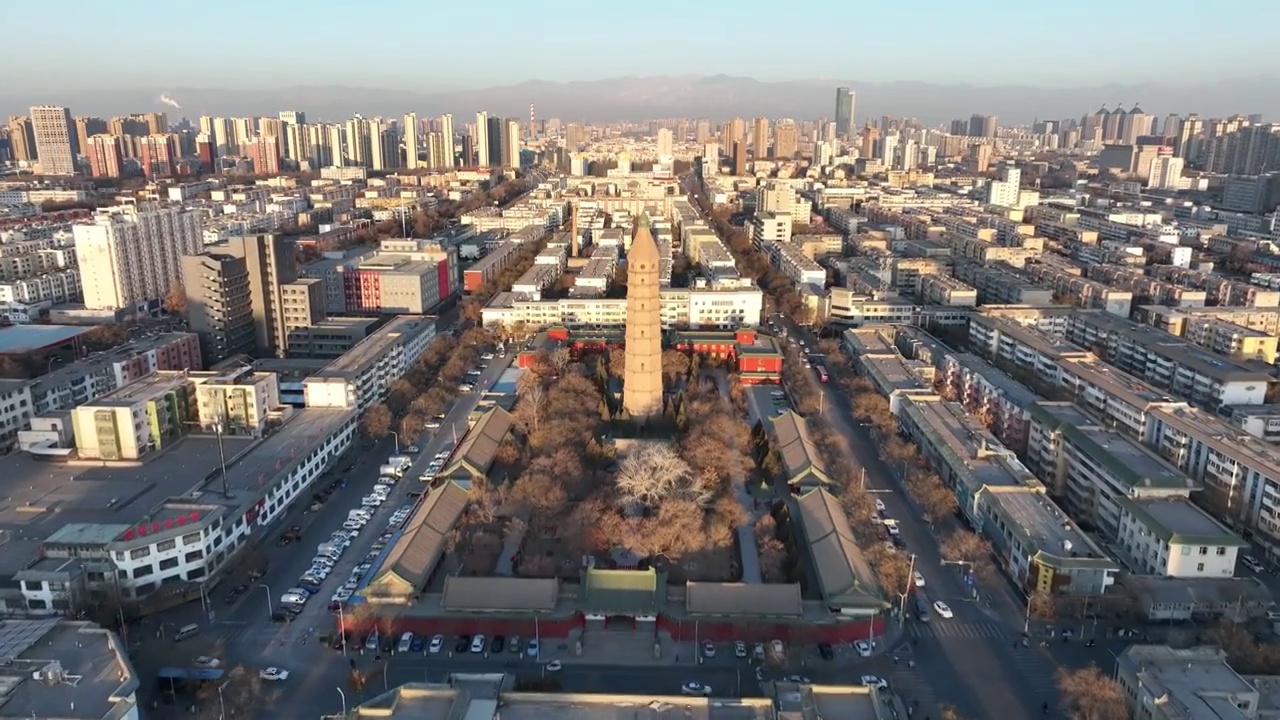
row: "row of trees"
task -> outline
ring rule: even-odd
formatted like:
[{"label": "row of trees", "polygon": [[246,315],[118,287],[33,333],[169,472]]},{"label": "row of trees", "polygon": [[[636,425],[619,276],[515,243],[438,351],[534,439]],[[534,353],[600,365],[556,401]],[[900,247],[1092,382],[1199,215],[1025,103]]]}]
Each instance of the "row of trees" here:
[{"label": "row of trees", "polygon": [[734,257],[740,274],[755,281],[770,298],[777,310],[801,324],[805,324],[813,319],[811,310],[804,302],[797,291],[793,281],[771,265],[767,257],[755,248],[750,236],[744,228],[731,223],[731,210],[727,207],[713,208],[705,192],[698,193],[696,201],[700,206],[711,227],[724,242]]}]

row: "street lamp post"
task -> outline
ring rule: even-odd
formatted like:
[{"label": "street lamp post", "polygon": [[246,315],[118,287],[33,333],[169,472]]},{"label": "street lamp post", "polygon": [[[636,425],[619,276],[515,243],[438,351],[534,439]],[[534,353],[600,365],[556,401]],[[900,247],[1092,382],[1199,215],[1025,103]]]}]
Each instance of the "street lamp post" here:
[{"label": "street lamp post", "polygon": [[900,616],[905,618],[905,605],[906,599],[910,592],[911,587],[914,583],[914,563],[916,559],[916,554],[912,553],[910,557],[910,562],[908,576],[906,579],[906,587],[901,595],[900,608]]},{"label": "street lamp post", "polygon": [[347,649],[346,638],[347,634],[345,628],[345,620],[342,605],[339,603],[338,610],[340,623],[339,624],[339,630],[341,634],[342,652],[345,658],[347,655]]},{"label": "street lamp post", "polygon": [[336,686],[335,685],[335,689],[339,692],[341,698],[343,711],[342,712],[345,719],[347,712],[347,705],[345,693],[340,687]]},{"label": "street lamp post", "polygon": [[399,455],[400,449],[399,451],[399,446],[398,433],[395,431],[389,431],[393,436],[395,450],[394,454]]},{"label": "street lamp post", "polygon": [[223,690],[230,681],[229,680],[217,686],[217,689],[220,709],[219,720],[225,720],[226,714]]},{"label": "street lamp post", "polygon": [[273,615],[272,608],[273,610],[272,600],[273,596],[268,585],[265,583],[259,583],[259,586],[263,588],[266,591],[268,603],[268,614],[269,620]]},{"label": "street lamp post", "polygon": [[47,365],[46,374],[51,373],[53,364],[57,362],[61,362],[63,358],[55,356],[50,358]]}]

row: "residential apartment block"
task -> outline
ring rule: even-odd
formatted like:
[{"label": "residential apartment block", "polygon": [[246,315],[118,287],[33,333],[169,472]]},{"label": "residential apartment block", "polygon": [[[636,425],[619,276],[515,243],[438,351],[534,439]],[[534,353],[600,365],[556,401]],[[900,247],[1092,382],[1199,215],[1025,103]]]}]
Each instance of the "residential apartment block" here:
[{"label": "residential apartment block", "polygon": [[92,310],[131,310],[147,312],[157,309],[162,298],[181,282],[181,256],[197,254],[203,250],[203,238],[199,213],[178,207],[163,207],[145,204],[137,206],[122,206],[100,209],[90,223],[76,224],[73,229],[86,307]]},{"label": "residential apartment block", "polygon": [[1273,377],[1258,366],[1250,366],[1213,353],[1156,329],[1097,311],[1079,311],[1068,316],[1066,339],[1082,347],[1090,348],[1106,361],[1198,406],[1213,410],[1223,406],[1262,404]]},{"label": "residential apartment block", "polygon": [[1120,568],[1048,497],[1045,486],[984,428],[957,403],[950,403],[936,395],[912,395],[904,397],[897,414],[899,421],[931,466],[954,491],[966,521],[986,534],[1006,571],[1026,591],[1078,595],[1103,595],[1114,582]]},{"label": "residential apartment block", "polygon": [[434,317],[414,316],[402,316],[394,319],[317,373],[303,381],[306,407],[342,408],[362,411],[386,399],[394,382],[410,370],[422,355],[436,333]]}]

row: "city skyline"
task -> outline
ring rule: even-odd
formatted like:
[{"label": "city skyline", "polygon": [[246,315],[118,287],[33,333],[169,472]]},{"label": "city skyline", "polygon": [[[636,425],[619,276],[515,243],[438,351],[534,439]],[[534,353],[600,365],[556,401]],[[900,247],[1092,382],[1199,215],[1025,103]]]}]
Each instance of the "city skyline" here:
[{"label": "city skyline", "polygon": [[69,107],[76,116],[115,116],[162,110],[175,120],[202,116],[274,116],[281,108],[303,107],[312,120],[339,121],[355,115],[397,117],[411,112],[426,116],[450,113],[469,117],[481,109],[498,116],[526,116],[530,102],[536,104],[539,116],[591,122],[637,121],[677,117],[722,119],[759,116],[803,119],[834,118],[834,88],[847,86],[856,93],[855,124],[883,116],[916,118],[933,125],[976,112],[999,116],[1007,124],[1027,124],[1037,119],[1066,119],[1104,108],[1140,106],[1156,115],[1197,113],[1203,116],[1242,114],[1280,115],[1280,78],[1226,81],[1200,86],[1146,85],[1062,88],[865,82],[816,78],[771,82],[746,77],[721,75],[620,77],[573,83],[528,82],[512,85],[442,93],[399,91],[381,87],[299,86],[266,90],[185,87],[128,91],[105,87],[97,91],[22,93],[0,88],[0,115],[27,114],[31,106],[46,104]]}]

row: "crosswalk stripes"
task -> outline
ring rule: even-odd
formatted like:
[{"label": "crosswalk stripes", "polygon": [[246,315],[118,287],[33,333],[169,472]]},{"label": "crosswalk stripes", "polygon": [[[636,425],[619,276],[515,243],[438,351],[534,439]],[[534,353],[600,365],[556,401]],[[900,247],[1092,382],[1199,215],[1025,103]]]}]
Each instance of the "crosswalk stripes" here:
[{"label": "crosswalk stripes", "polygon": [[1057,680],[1056,676],[1057,668],[1049,659],[1035,649],[1029,648],[1021,648],[1014,650],[1010,650],[1010,659],[1013,666],[1017,668],[1020,678],[1019,684],[1038,695],[1053,696],[1057,691]]},{"label": "crosswalk stripes", "polygon": [[906,702],[918,702],[920,706],[927,708],[935,707],[938,701],[931,685],[918,668],[910,668],[896,665],[889,673],[890,685],[894,692]]},{"label": "crosswalk stripes", "polygon": [[934,638],[970,638],[1003,639],[1009,636],[1004,627],[998,623],[936,622],[929,623],[913,623],[908,626],[908,633],[915,637]]}]

